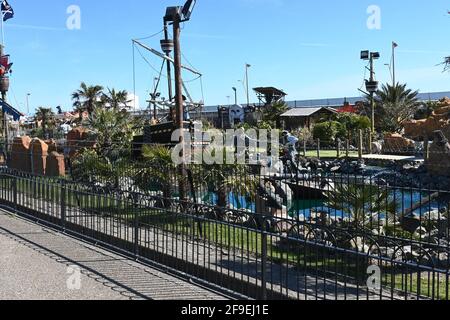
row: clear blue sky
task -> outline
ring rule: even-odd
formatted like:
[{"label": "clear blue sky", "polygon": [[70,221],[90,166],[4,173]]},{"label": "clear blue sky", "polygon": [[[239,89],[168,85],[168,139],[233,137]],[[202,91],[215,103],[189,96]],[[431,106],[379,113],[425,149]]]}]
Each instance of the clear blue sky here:
[{"label": "clear blue sky", "polygon": [[[395,40],[399,45],[397,52],[397,79],[422,92],[450,90],[450,74],[442,74],[442,67],[435,67],[450,51],[448,36],[450,21],[448,0],[375,0],[316,0],[312,1],[286,0],[199,0],[191,22],[185,24],[182,34],[182,45],[186,58],[199,70],[203,72],[204,97],[207,105],[228,103],[226,96],[234,95],[230,87],[238,86],[241,103],[244,99],[243,86],[237,81],[244,78],[244,64],[251,63],[250,86],[274,86],[284,89],[289,95],[289,100],[358,96],[364,74],[364,62],[359,60],[360,49],[380,50],[383,58],[377,62],[377,78],[382,81],[390,81],[388,69],[384,64],[390,61],[391,40]],[[131,39],[148,36],[162,29],[162,18],[166,6],[183,4],[185,0],[132,0],[128,1],[110,0],[38,0],[9,0],[15,11],[15,17],[5,23],[6,48],[14,63],[10,102],[25,112],[26,93],[31,92],[30,108],[62,105],[66,110],[71,108],[70,94],[78,88],[80,81],[133,91]],[[156,73],[136,53],[137,79],[137,93],[143,105]],[[66,29],[67,7],[76,3],[81,9],[81,30],[73,31]],[[368,30],[366,23],[368,18],[367,7],[374,4],[381,8],[381,30]],[[188,84],[197,100],[202,98],[199,81]],[[156,68],[160,68],[160,60],[146,53],[147,60]],[[151,46],[159,49],[159,36],[144,41]],[[185,74],[185,79],[192,79],[193,75]]]}]

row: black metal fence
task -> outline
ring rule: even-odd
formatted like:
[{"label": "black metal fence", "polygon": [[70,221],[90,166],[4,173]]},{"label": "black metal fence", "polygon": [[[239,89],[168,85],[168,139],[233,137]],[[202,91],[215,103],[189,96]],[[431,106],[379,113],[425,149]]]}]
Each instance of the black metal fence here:
[{"label": "black metal fence", "polygon": [[73,234],[145,261],[154,262],[207,284],[251,298],[262,299],[324,299],[328,300],[385,299],[449,299],[450,236],[449,215],[450,193],[423,185],[414,187],[402,181],[396,173],[378,172],[357,172],[350,174],[317,163],[299,164],[288,163],[281,173],[266,172],[258,166],[221,166],[191,165],[183,173],[171,165],[149,165],[144,162],[128,162],[109,167],[87,168],[85,173],[63,179],[38,176],[5,168],[0,170],[0,205]]}]

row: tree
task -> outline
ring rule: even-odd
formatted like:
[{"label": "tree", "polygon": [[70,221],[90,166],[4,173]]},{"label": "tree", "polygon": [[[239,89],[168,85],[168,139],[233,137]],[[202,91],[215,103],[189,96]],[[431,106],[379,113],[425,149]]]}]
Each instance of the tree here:
[{"label": "tree", "polygon": [[132,102],[128,99],[128,93],[126,90],[118,91],[114,90],[116,89],[109,89],[108,87],[108,94],[104,94],[102,97],[102,101],[103,105],[109,108],[118,109],[124,109],[128,108],[128,103]]},{"label": "tree", "polygon": [[322,143],[327,144],[334,142],[337,137],[345,136],[345,130],[344,126],[340,123],[336,121],[327,121],[320,123],[316,124],[313,129],[313,136],[315,140],[320,139]]},{"label": "tree", "polygon": [[267,107],[263,110],[263,121],[270,125],[270,127],[275,128],[280,128],[281,126],[281,115],[288,111],[289,109],[287,105],[283,102],[279,102]]},{"label": "tree", "polygon": [[[418,95],[418,91],[412,91],[411,89],[407,89],[406,84],[400,84],[398,83],[394,86],[389,84],[383,85],[381,90],[377,91],[377,96],[375,100],[376,106],[376,126],[378,131],[385,132],[396,132],[400,133],[403,129],[403,122],[413,118],[419,106]],[[367,100],[370,101],[370,96],[366,96]]]},{"label": "tree", "polygon": [[144,145],[142,151],[143,161],[142,166],[139,166],[134,178],[135,183],[142,192],[161,191],[163,199],[162,203],[164,208],[169,208],[171,204],[171,200],[174,186],[176,185],[176,167],[173,162],[171,156],[171,150],[165,146],[159,145],[152,146]]},{"label": "tree", "polygon": [[48,134],[47,129],[52,126],[54,125],[54,116],[55,116],[53,112],[50,108],[39,107],[36,112],[35,117],[36,122],[41,122],[42,130],[44,138],[48,138]]},{"label": "tree", "polygon": [[107,157],[112,161],[129,153],[135,130],[139,127],[139,122],[140,120],[133,117],[126,111],[112,108],[108,109],[98,107],[93,110],[87,121],[86,127],[91,130],[92,139],[96,142],[96,149],[98,154]]},{"label": "tree", "polygon": [[90,116],[95,108],[101,106],[103,102],[101,100],[103,93],[103,87],[98,85],[91,86],[87,86],[86,83],[82,82],[79,89],[75,91],[72,95],[73,104],[74,108],[78,111],[80,115],[80,120],[82,117],[82,113],[87,111]]},{"label": "tree", "polygon": [[330,192],[326,192],[327,202],[327,206],[334,209],[349,215],[350,223],[353,227],[373,227],[373,224],[383,213],[386,217],[386,221],[391,223],[395,221],[396,207],[396,203],[389,195],[388,191],[373,185],[359,185],[354,181],[351,183],[336,183]]},{"label": "tree", "polygon": [[341,113],[336,116],[336,121],[341,124],[341,130],[338,134],[337,138],[347,139],[352,142],[352,138],[358,135],[358,130],[365,130],[370,129],[371,125],[371,121],[367,116],[363,116],[351,113]]},{"label": "tree", "polygon": [[449,56],[445,58],[444,57],[444,62],[441,64],[444,65],[444,72],[449,71],[450,71],[450,56]]}]

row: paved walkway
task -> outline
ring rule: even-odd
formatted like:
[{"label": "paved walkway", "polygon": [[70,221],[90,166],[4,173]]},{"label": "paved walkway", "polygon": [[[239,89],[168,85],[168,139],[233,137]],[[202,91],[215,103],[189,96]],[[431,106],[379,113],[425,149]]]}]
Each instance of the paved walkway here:
[{"label": "paved walkway", "polygon": [[[151,299],[160,300],[225,299],[219,295],[185,281],[126,259],[116,255],[31,223],[0,210],[0,300],[24,299],[41,300],[108,300]],[[76,268],[81,271],[80,281],[76,279],[77,273]],[[70,266],[77,267],[70,270]]]},{"label": "paved walkway", "polygon": [[396,161],[401,161],[420,162],[424,162],[424,158],[419,158],[415,156],[410,156],[392,155],[388,155],[370,154],[366,154],[368,155],[363,155],[363,159],[373,160],[377,160]]}]

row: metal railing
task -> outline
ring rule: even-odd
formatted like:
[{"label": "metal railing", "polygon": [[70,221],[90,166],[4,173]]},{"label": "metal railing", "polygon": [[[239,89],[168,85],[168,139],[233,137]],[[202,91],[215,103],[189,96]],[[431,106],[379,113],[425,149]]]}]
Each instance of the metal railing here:
[{"label": "metal railing", "polygon": [[[385,299],[449,299],[450,234],[449,219],[450,192],[425,187],[415,188],[389,180],[382,174],[341,174],[320,171],[298,174],[269,175],[247,165],[242,168],[191,166],[185,176],[171,166],[149,167],[142,163],[129,163],[115,169],[116,177],[105,177],[105,172],[89,181],[43,177],[4,168],[0,172],[0,205],[80,237],[103,245],[143,261],[154,262],[213,286],[255,299],[324,299],[328,300]],[[179,186],[184,184],[188,193],[181,196]]]}]

